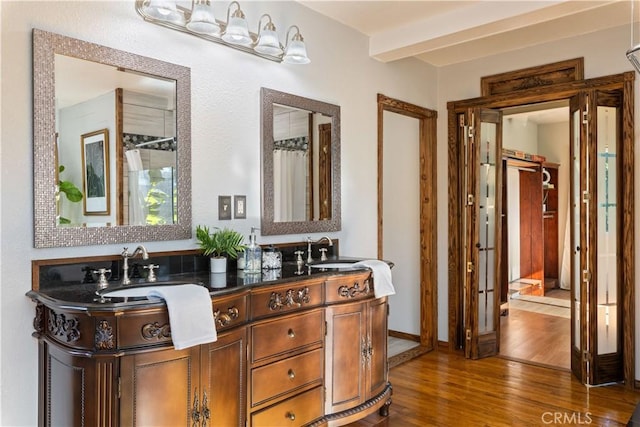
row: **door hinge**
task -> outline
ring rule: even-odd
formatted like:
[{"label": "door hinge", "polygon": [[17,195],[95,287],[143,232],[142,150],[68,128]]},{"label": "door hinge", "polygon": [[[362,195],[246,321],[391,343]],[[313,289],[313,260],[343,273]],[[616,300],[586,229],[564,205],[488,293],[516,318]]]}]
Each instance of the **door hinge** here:
[{"label": "door hinge", "polygon": [[465,120],[464,120],[465,118],[463,114],[462,114],[460,115],[459,116],[459,127],[464,127],[465,125]]},{"label": "door hinge", "polygon": [[589,192],[587,191],[583,191],[582,198],[583,203],[588,203],[590,200],[591,196]]},{"label": "door hinge", "polygon": [[324,323],[325,328],[324,335],[327,336],[328,330],[328,323],[326,320]]},{"label": "door hinge", "polygon": [[120,399],[121,397],[121,377],[118,377],[117,384],[117,398]]},{"label": "door hinge", "polygon": [[468,261],[467,264],[466,269],[467,273],[473,273],[475,269],[473,262]]}]

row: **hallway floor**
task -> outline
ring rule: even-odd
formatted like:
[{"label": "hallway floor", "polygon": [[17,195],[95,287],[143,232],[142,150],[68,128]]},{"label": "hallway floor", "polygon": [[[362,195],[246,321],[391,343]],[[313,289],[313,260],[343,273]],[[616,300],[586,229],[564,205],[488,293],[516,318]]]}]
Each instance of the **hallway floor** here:
[{"label": "hallway floor", "polygon": [[545,297],[530,297],[523,299],[510,299],[509,304],[509,310],[508,315],[500,317],[501,327],[500,356],[509,358],[567,370],[570,370],[570,308],[561,303],[569,301],[564,300],[565,295],[561,295],[557,303],[545,303]]}]

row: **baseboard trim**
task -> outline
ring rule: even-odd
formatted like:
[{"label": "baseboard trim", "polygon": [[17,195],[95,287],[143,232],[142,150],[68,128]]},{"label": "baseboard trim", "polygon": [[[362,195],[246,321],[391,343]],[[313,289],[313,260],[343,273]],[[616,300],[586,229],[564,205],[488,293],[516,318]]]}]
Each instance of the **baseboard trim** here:
[{"label": "baseboard trim", "polygon": [[396,338],[408,340],[420,343],[420,336],[403,332],[389,330],[388,333],[389,336]]}]

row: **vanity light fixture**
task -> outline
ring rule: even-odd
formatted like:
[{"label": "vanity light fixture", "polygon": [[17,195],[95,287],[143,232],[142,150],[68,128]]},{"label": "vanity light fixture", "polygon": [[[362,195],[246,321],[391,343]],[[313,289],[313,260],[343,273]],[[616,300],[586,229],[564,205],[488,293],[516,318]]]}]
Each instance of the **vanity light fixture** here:
[{"label": "vanity light fixture", "polygon": [[176,21],[180,19],[180,14],[178,13],[175,1],[171,0],[149,0],[146,5],[145,8],[146,13],[155,18],[165,21]]},{"label": "vanity light fixture", "polygon": [[[283,54],[283,49],[278,39],[275,26],[272,21],[271,17],[267,14],[263,14],[258,23],[258,38],[254,50],[260,53],[278,56]],[[261,24],[264,17],[268,18],[268,22],[262,28]]]},{"label": "vanity light fixture", "polygon": [[[250,46],[253,42],[253,40],[249,34],[248,25],[243,12],[240,7],[239,3],[236,1],[232,1],[227,8],[227,23],[226,28],[221,38],[226,42],[235,45]],[[235,5],[236,9],[230,17],[230,10],[233,5]]]},{"label": "vanity light fixture", "polygon": [[[284,63],[297,64],[306,64],[310,63],[310,59],[308,57],[304,40],[297,26],[293,25],[288,30],[286,39],[287,43],[283,58]],[[296,32],[293,36],[290,43],[289,40],[290,31],[295,28]]]},{"label": "vanity light fixture", "polygon": [[186,25],[187,29],[193,32],[201,34],[220,34],[221,29],[217,22],[216,22],[210,0],[194,0],[190,18]]},{"label": "vanity light fixture", "polygon": [[[276,28],[269,14],[263,14],[258,21],[258,34],[249,31],[245,15],[237,1],[232,1],[227,8],[227,20],[224,22],[216,19],[213,10],[213,0],[192,0],[191,10],[176,3],[176,0],[135,0],[135,7],[137,12],[145,21],[196,36],[200,38],[220,44],[277,62],[283,62],[291,64],[309,64],[309,60],[303,38],[297,25],[291,25],[287,31],[285,47],[280,43]],[[295,30],[291,38],[292,30]]]},{"label": "vanity light fixture", "polygon": [[640,58],[636,55],[640,55],[640,44],[635,44],[634,35],[634,28],[636,24],[635,21],[634,4],[637,0],[633,0],[629,3],[631,3],[631,48],[625,53],[628,59],[634,67],[636,71],[640,73]]}]

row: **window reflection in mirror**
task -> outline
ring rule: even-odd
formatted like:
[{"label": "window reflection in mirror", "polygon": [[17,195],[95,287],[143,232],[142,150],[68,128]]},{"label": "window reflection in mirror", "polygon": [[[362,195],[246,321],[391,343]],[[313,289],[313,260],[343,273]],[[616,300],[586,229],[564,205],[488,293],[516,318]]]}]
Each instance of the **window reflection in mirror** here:
[{"label": "window reflection in mirror", "polygon": [[[58,225],[71,226],[144,225],[177,224],[176,148],[176,81],[143,74],[123,71],[115,67],[63,55],[55,54],[56,149],[58,177],[61,188],[57,209]],[[93,150],[105,163],[105,167],[94,169],[94,162],[86,158],[85,142],[88,136],[100,131],[100,141],[92,140],[100,150]],[[93,210],[87,208],[101,191],[108,191],[106,209]],[[82,193],[82,200],[66,196],[66,190],[74,187]],[[98,189],[88,184],[92,176],[101,183]]]},{"label": "window reflection in mirror", "polygon": [[274,222],[288,222],[326,220],[331,218],[331,117],[326,115],[284,105],[273,104],[273,136]]}]

